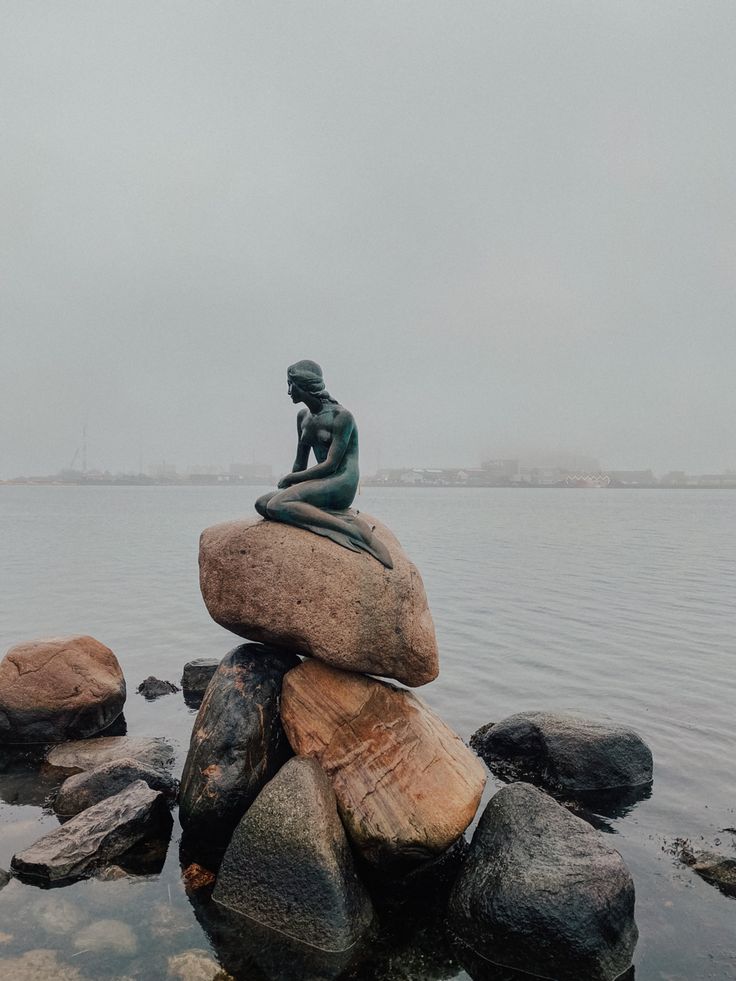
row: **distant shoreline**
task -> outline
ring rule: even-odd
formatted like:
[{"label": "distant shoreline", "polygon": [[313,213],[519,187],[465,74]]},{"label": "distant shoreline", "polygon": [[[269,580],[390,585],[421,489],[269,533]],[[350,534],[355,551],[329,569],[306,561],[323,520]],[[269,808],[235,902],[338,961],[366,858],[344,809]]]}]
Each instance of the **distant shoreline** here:
[{"label": "distant shoreline", "polygon": [[[683,491],[725,490],[736,491],[736,483],[730,485],[712,484],[687,485],[661,484],[590,486],[577,486],[566,484],[490,484],[484,485],[442,484],[406,484],[382,482],[378,483],[366,482],[361,484],[361,488],[385,488],[407,490],[426,490],[451,489],[460,491],[471,490],[514,490],[617,491],[668,490]],[[274,483],[257,482],[252,483],[229,481],[143,481],[134,480],[97,480],[73,482],[65,481],[26,481],[12,480],[0,481],[0,487],[95,487],[99,488],[134,487],[146,488],[159,487],[186,489],[206,487],[274,487]]]}]

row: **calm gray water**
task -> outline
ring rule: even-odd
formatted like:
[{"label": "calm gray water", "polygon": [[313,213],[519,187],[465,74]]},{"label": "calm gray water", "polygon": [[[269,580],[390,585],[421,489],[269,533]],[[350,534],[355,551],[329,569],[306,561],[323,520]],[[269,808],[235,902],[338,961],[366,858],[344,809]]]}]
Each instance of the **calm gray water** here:
[{"label": "calm gray water", "polygon": [[[656,757],[653,795],[608,826],[635,879],[640,937],[635,959],[637,981],[694,981],[736,978],[736,904],[677,864],[668,849],[677,836],[733,850],[736,837],[723,829],[736,827],[734,711],[736,687],[736,495],[730,492],[398,489],[367,489],[357,505],[390,524],[423,574],[437,628],[442,676],[420,694],[465,738],[484,723],[524,709],[566,709],[608,715],[638,728]],[[130,734],[168,735],[176,744],[180,769],[195,713],[175,694],[148,704],[134,691],[148,674],[179,682],[182,664],[194,657],[224,655],[238,640],[211,622],[200,598],[197,575],[197,535],[207,525],[248,513],[257,490],[234,488],[97,488],[0,486],[0,640],[3,648],[37,636],[88,632],[114,649],[124,669],[130,692],[125,713]],[[0,979],[4,959],[34,948],[53,949],[84,978],[166,978],[169,955],[190,948],[210,948],[181,886],[176,827],[162,875],[133,883],[88,881],[48,892],[14,881],[0,892]],[[12,854],[58,824],[42,807],[43,793],[14,773],[0,773],[0,866],[7,868]],[[125,922],[134,932],[117,952],[80,949],[77,936],[90,922],[111,918]],[[458,969],[441,977],[468,977]]]}]

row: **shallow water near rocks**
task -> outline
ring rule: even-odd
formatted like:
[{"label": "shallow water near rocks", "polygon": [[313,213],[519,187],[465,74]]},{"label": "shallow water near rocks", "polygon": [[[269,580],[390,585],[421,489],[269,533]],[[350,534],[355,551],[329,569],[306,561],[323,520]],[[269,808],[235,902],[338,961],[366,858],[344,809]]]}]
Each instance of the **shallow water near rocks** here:
[{"label": "shallow water near rocks", "polygon": [[[480,725],[526,709],[570,710],[610,716],[639,730],[654,752],[655,778],[650,797],[597,824],[612,837],[634,876],[640,937],[634,959],[637,981],[717,981],[736,977],[736,903],[674,860],[673,843],[680,838],[735,854],[736,784],[734,779],[736,650],[736,493],[722,492],[369,488],[355,502],[390,525],[422,572],[436,624],[441,658],[441,677],[419,694],[466,739]],[[100,488],[0,486],[0,652],[20,641],[43,635],[90,633],[117,652],[129,685],[125,716],[129,735],[166,736],[178,751],[174,774],[180,774],[195,713],[178,693],[148,702],[134,690],[149,674],[179,684],[184,662],[199,657],[220,657],[240,641],[211,622],[198,593],[197,538],[205,526],[249,513],[259,488]],[[264,978],[275,970],[256,935],[217,933],[219,948],[213,950],[199,900],[190,901],[182,881],[177,820],[161,873],[111,881],[89,880],[49,891],[13,880],[0,891],[0,980],[28,950],[53,950],[70,978],[166,979],[171,959],[193,949],[230,964],[237,946],[244,979]],[[13,854],[59,824],[42,804],[57,783],[22,760],[0,758],[0,867],[7,869]],[[468,978],[429,921],[399,928],[348,973],[351,978]],[[248,961],[248,945],[261,956],[261,969]],[[491,777],[486,798],[500,785]]]}]

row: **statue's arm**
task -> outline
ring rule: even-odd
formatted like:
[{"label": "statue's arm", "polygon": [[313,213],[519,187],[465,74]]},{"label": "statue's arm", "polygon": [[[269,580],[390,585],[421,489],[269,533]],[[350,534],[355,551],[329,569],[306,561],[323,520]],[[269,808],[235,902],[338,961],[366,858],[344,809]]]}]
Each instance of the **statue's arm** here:
[{"label": "statue's arm", "polygon": [[343,411],[335,418],[333,436],[327,456],[324,461],[298,473],[292,473],[289,480],[289,484],[299,483],[310,480],[323,478],[333,475],[337,470],[342,462],[348,447],[355,425],[352,415],[348,411]]},{"label": "statue's arm", "polygon": [[292,470],[293,473],[305,471],[307,467],[310,450],[310,443],[304,438],[302,430],[302,423],[308,411],[306,408],[299,411],[297,418],[297,424],[298,442],[296,455]]}]

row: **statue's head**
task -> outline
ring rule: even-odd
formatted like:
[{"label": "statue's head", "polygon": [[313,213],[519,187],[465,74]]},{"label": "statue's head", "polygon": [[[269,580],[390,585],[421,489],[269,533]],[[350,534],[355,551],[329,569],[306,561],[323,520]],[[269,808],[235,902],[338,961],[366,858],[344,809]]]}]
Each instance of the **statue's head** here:
[{"label": "statue's head", "polygon": [[329,394],[325,392],[325,384],[321,366],[312,360],[302,360],[288,367],[287,374],[288,392],[294,403],[303,402],[305,394],[330,399]]}]

